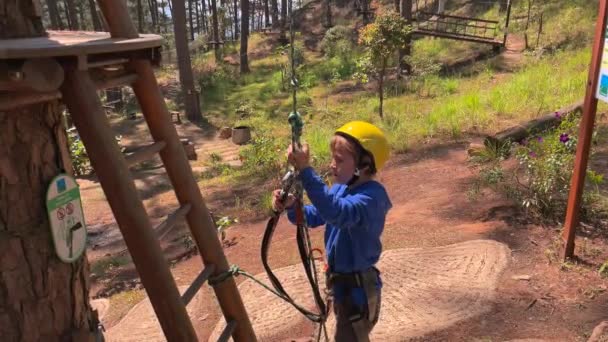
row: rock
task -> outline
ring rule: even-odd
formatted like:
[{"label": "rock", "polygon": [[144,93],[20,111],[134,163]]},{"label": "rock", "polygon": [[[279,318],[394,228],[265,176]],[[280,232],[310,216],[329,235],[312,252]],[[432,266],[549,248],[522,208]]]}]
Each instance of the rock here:
[{"label": "rock", "polygon": [[531,280],[531,276],[527,275],[517,275],[512,277],[513,280],[520,280],[529,281]]},{"label": "rock", "polygon": [[232,128],[228,127],[224,127],[220,129],[219,134],[219,138],[224,139],[228,139],[232,137]]},{"label": "rock", "polygon": [[486,147],[482,144],[476,143],[471,143],[467,149],[467,154],[471,157],[480,155],[480,154],[485,148]]}]

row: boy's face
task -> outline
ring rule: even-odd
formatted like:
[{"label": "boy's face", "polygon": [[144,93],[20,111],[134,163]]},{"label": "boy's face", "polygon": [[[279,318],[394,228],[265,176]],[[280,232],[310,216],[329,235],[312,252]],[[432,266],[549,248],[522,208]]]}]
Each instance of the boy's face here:
[{"label": "boy's face", "polygon": [[340,136],[336,136],[332,145],[332,158],[330,166],[332,173],[334,183],[345,184],[352,178],[356,168],[356,162],[349,142],[344,138]]}]

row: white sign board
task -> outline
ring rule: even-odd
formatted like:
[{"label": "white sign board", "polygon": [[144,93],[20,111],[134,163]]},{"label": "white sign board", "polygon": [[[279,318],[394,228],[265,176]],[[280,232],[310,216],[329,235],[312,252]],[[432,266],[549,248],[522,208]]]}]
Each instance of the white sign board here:
[{"label": "white sign board", "polygon": [[86,244],[86,229],[78,185],[73,177],[65,174],[60,174],[53,179],[50,184],[47,191],[46,201],[47,211],[51,227],[52,235],[56,253],[61,260],[69,263],[74,261],[80,257],[84,251]]},{"label": "white sign board", "polygon": [[601,64],[599,74],[598,86],[596,91],[596,95],[598,99],[608,103],[608,40],[605,33],[604,35],[604,45],[601,58]]}]

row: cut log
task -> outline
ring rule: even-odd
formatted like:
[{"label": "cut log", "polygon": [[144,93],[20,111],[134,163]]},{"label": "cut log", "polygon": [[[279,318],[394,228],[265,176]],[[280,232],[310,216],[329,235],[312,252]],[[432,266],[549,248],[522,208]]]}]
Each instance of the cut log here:
[{"label": "cut log", "polygon": [[486,143],[498,144],[503,143],[508,140],[512,142],[519,142],[532,134],[543,131],[558,126],[561,119],[562,118],[573,113],[582,111],[583,101],[581,101],[561,109],[556,112],[551,113],[523,124],[502,131],[493,136],[486,137]]}]

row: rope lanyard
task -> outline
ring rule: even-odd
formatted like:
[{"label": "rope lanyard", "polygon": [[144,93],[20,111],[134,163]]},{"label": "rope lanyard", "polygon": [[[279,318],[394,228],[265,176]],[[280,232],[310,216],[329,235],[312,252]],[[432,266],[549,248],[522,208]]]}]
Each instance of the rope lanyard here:
[{"label": "rope lanyard", "polygon": [[[305,270],[308,281],[311,287],[318,312],[313,312],[296,303],[289,295],[273,272],[268,263],[268,253],[272,238],[281,214],[281,211],[274,211],[267,224],[262,241],[261,252],[262,263],[273,289],[256,279],[250,274],[241,270],[237,266],[233,266],[230,270],[210,279],[210,285],[215,286],[230,276],[243,275],[251,279],[293,306],[310,320],[320,324],[316,341],[320,341],[321,333],[324,333],[325,341],[329,341],[325,324],[328,312],[326,304],[321,295],[315,262],[314,253],[320,250],[313,249],[305,218],[303,199],[304,190],[302,182],[296,169],[291,167],[282,179],[282,184],[280,201],[284,203],[292,190],[296,200],[294,207],[296,216],[297,233],[296,238],[300,257]],[[289,0],[291,69],[292,101],[293,99],[292,111],[287,118],[291,128],[291,141],[294,149],[301,149],[301,137],[304,124],[301,116],[297,110],[297,97],[298,81],[296,76],[295,55],[295,38],[293,8],[293,0]]]}]

